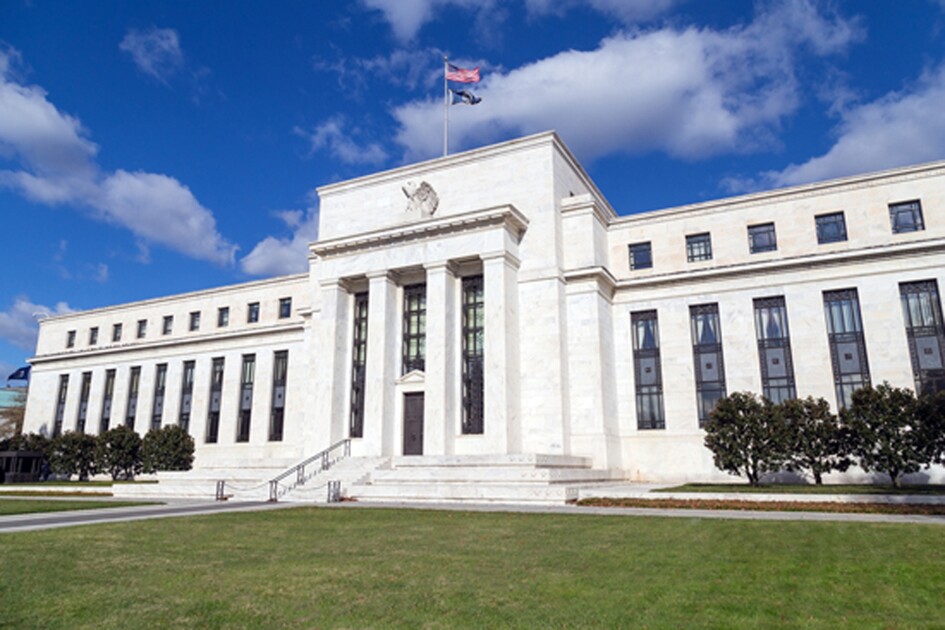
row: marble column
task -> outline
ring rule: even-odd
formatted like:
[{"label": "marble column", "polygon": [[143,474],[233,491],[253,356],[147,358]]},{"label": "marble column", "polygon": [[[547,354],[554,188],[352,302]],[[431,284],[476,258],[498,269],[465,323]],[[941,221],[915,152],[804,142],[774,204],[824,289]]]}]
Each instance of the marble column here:
[{"label": "marble column", "polygon": [[315,403],[315,413],[305,417],[314,419],[306,425],[303,432],[306,444],[317,451],[348,436],[349,389],[348,384],[350,373],[350,294],[339,280],[333,279],[320,283],[321,310],[318,314],[319,334],[315,336],[316,343],[309,347],[309,352],[318,352],[318,356],[313,358],[315,376],[311,390],[307,390],[305,399]]},{"label": "marble column", "polygon": [[518,337],[519,319],[517,273],[520,262],[516,257],[505,251],[491,256],[483,256],[485,329],[484,334],[484,358],[485,406],[484,421],[485,447],[494,453],[517,453],[521,451],[521,429],[519,416],[520,398],[520,386]]},{"label": "marble column", "polygon": [[397,375],[397,357],[399,346],[397,322],[400,310],[397,301],[397,286],[391,272],[384,271],[369,274],[368,335],[366,354],[364,435],[362,439],[361,455],[399,455],[401,450],[395,443],[395,437],[400,435],[400,419],[395,417],[394,379]]},{"label": "marble column", "polygon": [[459,421],[458,391],[459,387],[458,358],[458,338],[457,283],[453,266],[448,262],[443,261],[425,265],[427,274],[426,283],[427,290],[425,380],[424,454],[452,454]]}]

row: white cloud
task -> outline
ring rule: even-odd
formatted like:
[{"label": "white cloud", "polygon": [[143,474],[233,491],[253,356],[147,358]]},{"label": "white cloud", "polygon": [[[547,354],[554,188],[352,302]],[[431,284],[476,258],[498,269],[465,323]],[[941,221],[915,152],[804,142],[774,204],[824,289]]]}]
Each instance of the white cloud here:
[{"label": "white cloud", "polygon": [[474,9],[481,15],[494,11],[495,0],[361,0],[367,7],[377,10],[383,13],[385,19],[389,23],[396,38],[403,42],[411,41],[423,26],[434,18],[434,11],[450,5],[468,9]]},{"label": "white cloud", "polygon": [[242,270],[247,274],[261,276],[282,275],[303,272],[308,269],[308,245],[317,239],[318,227],[318,206],[312,206],[304,212],[300,210],[284,211],[272,213],[293,230],[292,236],[287,238],[268,236],[257,244],[250,253],[241,259],[240,264]]},{"label": "white cloud", "polygon": [[793,164],[782,170],[764,173],[757,179],[727,181],[728,188],[741,191],[773,186],[793,185],[945,158],[945,63],[936,69],[926,72],[915,85],[909,89],[888,94],[876,101],[852,107],[842,113],[836,141],[826,153],[800,164]]},{"label": "white cloud", "polygon": [[172,29],[152,27],[146,30],[130,29],[119,45],[120,50],[129,54],[136,65],[140,70],[165,84],[182,67],[184,59],[177,32]]},{"label": "white cloud", "polygon": [[62,314],[72,312],[71,308],[65,302],[61,302],[52,307],[32,303],[27,296],[19,296],[14,299],[13,305],[6,311],[0,311],[0,337],[18,347],[31,351],[35,350],[38,333],[37,317]]},{"label": "white cloud", "polygon": [[167,175],[119,170],[113,173],[102,172],[95,160],[98,147],[87,138],[87,133],[77,118],[61,112],[47,98],[47,94],[41,87],[22,85],[13,79],[12,65],[19,56],[14,52],[0,50],[0,158],[17,162],[23,170],[0,170],[0,186],[16,190],[29,199],[46,204],[70,204],[92,208],[97,218],[127,228],[144,244],[158,243],[191,257],[224,265],[233,263],[236,247],[219,234],[212,213],[198,202],[189,189],[177,180]]},{"label": "white cloud", "polygon": [[591,0],[587,1],[577,0],[525,0],[526,7],[530,15],[540,15],[549,14],[562,15],[571,9],[585,4],[597,11],[614,17],[627,24],[632,24],[652,19],[667,12],[681,0]]},{"label": "white cloud", "polygon": [[367,142],[359,144],[355,138],[363,134],[357,126],[348,132],[345,117],[338,115],[326,120],[317,126],[311,131],[306,131],[298,127],[294,128],[294,133],[309,140],[311,152],[327,149],[332,157],[345,164],[377,164],[387,159],[387,154],[377,142]]},{"label": "white cloud", "polygon": [[[781,121],[796,110],[801,97],[795,73],[796,58],[802,50],[824,55],[839,52],[860,35],[856,23],[820,13],[809,0],[785,0],[760,13],[751,23],[726,30],[665,27],[658,30],[623,32],[603,40],[597,49],[589,51],[566,51],[505,73],[490,73],[474,89],[484,102],[474,107],[453,108],[450,123],[451,144],[455,150],[513,135],[556,129],[584,160],[619,152],[663,151],[675,157],[692,158],[732,151],[748,151],[771,144]],[[435,156],[440,146],[441,101],[431,99],[398,106],[392,113],[400,125],[396,140],[405,147],[407,160]]]}]

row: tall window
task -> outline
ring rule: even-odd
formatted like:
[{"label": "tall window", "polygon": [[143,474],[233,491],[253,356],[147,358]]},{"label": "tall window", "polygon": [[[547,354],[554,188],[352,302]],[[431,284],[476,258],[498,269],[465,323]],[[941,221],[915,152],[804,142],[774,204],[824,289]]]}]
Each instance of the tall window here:
[{"label": "tall window", "polygon": [[751,253],[758,253],[762,252],[773,251],[777,249],[777,243],[774,223],[766,223],[748,227],[749,244]]},{"label": "tall window", "polygon": [[291,314],[292,304],[292,297],[286,297],[279,300],[279,319],[289,318]]},{"label": "tall window", "polygon": [[255,323],[259,321],[259,302],[253,302],[248,304],[247,309],[247,323]]},{"label": "tall window", "polygon": [[726,396],[725,376],[718,305],[714,304],[690,306],[691,333],[692,339],[698,409],[698,419],[700,428],[705,424],[718,401]]},{"label": "tall window", "polygon": [[354,295],[354,323],[352,357],[351,404],[349,426],[349,435],[353,438],[363,437],[363,427],[365,396],[366,356],[368,316],[368,293],[364,292]]},{"label": "tall window", "polygon": [[219,425],[222,391],[224,372],[224,357],[213,358],[211,372],[210,395],[210,400],[208,408],[208,417],[206,439],[206,443],[216,443],[218,439]]},{"label": "tall window", "polygon": [[664,429],[665,427],[657,313],[655,310],[631,313],[633,344],[634,370],[636,393],[636,405],[638,429]]},{"label": "tall window", "polygon": [[76,330],[71,330],[67,332],[66,348],[72,348],[75,346],[76,334]]},{"label": "tall window", "polygon": [[272,403],[269,432],[269,441],[281,441],[283,437],[285,402],[287,378],[288,358],[288,351],[278,351],[274,352]]},{"label": "tall window", "polygon": [[889,208],[891,224],[893,233],[904,233],[924,230],[924,224],[921,203],[917,200],[912,201],[890,204]]},{"label": "tall window", "polygon": [[154,395],[152,410],[151,429],[160,429],[162,424],[163,408],[166,385],[167,364],[158,364],[156,367]]},{"label": "tall window", "polygon": [[200,327],[201,317],[201,311],[197,311],[189,313],[189,331],[198,331]]},{"label": "tall window", "polygon": [[941,304],[936,280],[924,281],[900,284],[901,301],[917,393],[924,394],[945,391],[945,366],[942,361],[945,356],[945,328],[943,324]]},{"label": "tall window", "polygon": [[189,431],[189,424],[191,413],[195,366],[195,361],[190,360],[183,363],[183,368],[181,388],[181,394],[179,418],[178,423],[181,429],[185,431]]},{"label": "tall window", "polygon": [[111,410],[113,398],[116,373],[116,369],[107,369],[106,374],[101,417],[100,422],[99,435],[109,430],[110,426],[110,422]]},{"label": "tall window", "polygon": [[426,287],[423,283],[404,287],[403,340],[402,356],[403,372],[405,374],[413,370],[423,371],[425,367],[425,333],[426,301]]},{"label": "tall window", "polygon": [[796,397],[795,384],[787,316],[784,297],[754,299],[755,327],[759,353],[763,391],[763,395],[776,404]]},{"label": "tall window", "polygon": [[172,331],[173,325],[173,316],[164,316],[163,319],[162,335],[170,335]]},{"label": "tall window", "polygon": [[687,257],[689,262],[712,260],[712,250],[710,233],[702,233],[700,234],[689,235],[686,237]]},{"label": "tall window", "polygon": [[140,339],[146,337],[147,323],[147,319],[142,319],[137,321],[137,327],[136,336]]},{"label": "tall window", "polygon": [[463,408],[462,429],[463,434],[480,434],[484,432],[484,372],[483,368],[484,348],[484,300],[483,275],[462,277],[462,404]]},{"label": "tall window", "polygon": [[647,242],[641,242],[628,245],[630,269],[633,270],[652,268],[653,264],[652,257],[651,244],[648,240]]},{"label": "tall window", "polygon": [[870,376],[857,292],[855,288],[836,291],[825,291],[823,295],[825,312],[838,407],[848,407],[852,402],[852,393],[858,389],[870,385]]},{"label": "tall window", "polygon": [[76,427],[76,432],[83,434],[85,430],[92,376],[92,372],[83,372],[80,390],[79,410],[78,408]]},{"label": "tall window", "polygon": [[98,337],[99,329],[98,327],[92,327],[89,331],[89,345],[92,346],[96,345],[98,341]]},{"label": "tall window", "polygon": [[140,374],[141,368],[138,366],[130,368],[128,396],[125,425],[134,430],[140,383]]},{"label": "tall window", "polygon": [[238,418],[236,442],[246,442],[249,440],[251,420],[255,366],[255,355],[254,354],[243,355],[241,372],[239,409]]},{"label": "tall window", "polygon": [[841,212],[819,215],[815,217],[816,228],[818,243],[821,244],[846,241],[847,237],[844,214],[841,210]]},{"label": "tall window", "polygon": [[219,307],[218,310],[217,326],[221,328],[228,326],[229,316],[229,307]]},{"label": "tall window", "polygon": [[117,343],[121,341],[122,335],[122,330],[123,326],[121,323],[117,323],[113,325],[112,341]]},{"label": "tall window", "polygon": [[57,399],[56,414],[55,414],[52,437],[58,437],[62,432],[63,422],[68,390],[69,377],[68,373],[60,375]]}]

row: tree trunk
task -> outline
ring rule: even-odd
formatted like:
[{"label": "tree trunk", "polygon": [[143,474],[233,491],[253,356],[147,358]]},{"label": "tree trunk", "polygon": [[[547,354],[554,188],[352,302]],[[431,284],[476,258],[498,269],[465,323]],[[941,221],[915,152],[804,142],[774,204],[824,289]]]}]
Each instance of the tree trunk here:
[{"label": "tree trunk", "polygon": [[889,473],[892,480],[893,486],[897,489],[901,489],[902,485],[901,472],[897,470],[890,470]]},{"label": "tree trunk", "polygon": [[814,471],[813,469],[813,473],[815,480],[815,484],[819,486],[822,485],[822,475],[820,471],[815,469]]}]

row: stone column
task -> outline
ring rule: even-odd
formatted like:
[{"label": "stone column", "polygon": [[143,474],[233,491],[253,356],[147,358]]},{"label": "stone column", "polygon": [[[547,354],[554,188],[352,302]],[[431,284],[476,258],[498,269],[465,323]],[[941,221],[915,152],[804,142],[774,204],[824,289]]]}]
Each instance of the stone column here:
[{"label": "stone column", "polygon": [[483,257],[485,329],[484,334],[484,366],[485,400],[484,429],[487,448],[493,453],[516,453],[521,451],[521,430],[519,414],[520,392],[518,336],[519,324],[517,271],[520,263],[517,258],[505,251],[497,254]]},{"label": "stone column", "polygon": [[394,382],[397,372],[397,353],[399,346],[397,335],[398,321],[397,287],[391,272],[384,271],[369,274],[368,337],[366,356],[364,434],[361,455],[399,455],[400,450],[395,443],[395,436],[401,434],[395,430],[400,424],[395,415]]},{"label": "stone column", "polygon": [[453,267],[449,262],[443,261],[426,265],[427,276],[426,281],[427,292],[425,382],[424,455],[452,454],[455,435],[458,430],[458,418],[457,389],[459,382],[457,355],[459,340],[457,334],[458,314],[456,306],[456,280]]},{"label": "stone column", "polygon": [[303,428],[307,450],[317,451],[348,436],[348,413],[349,409],[348,380],[350,373],[350,306],[350,295],[344,286],[336,279],[320,283],[321,310],[318,316],[319,331],[313,338],[317,341],[308,348],[308,352],[318,352],[318,356],[313,357],[315,378],[305,396],[306,400],[314,402],[315,414],[304,414],[313,420]]}]

